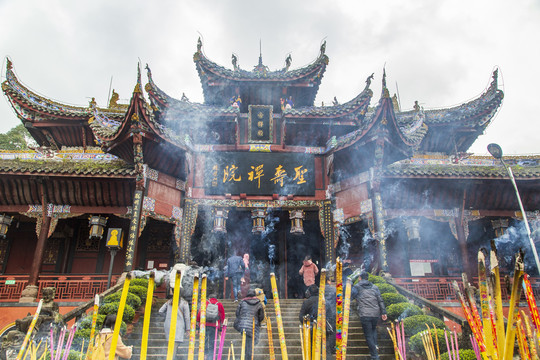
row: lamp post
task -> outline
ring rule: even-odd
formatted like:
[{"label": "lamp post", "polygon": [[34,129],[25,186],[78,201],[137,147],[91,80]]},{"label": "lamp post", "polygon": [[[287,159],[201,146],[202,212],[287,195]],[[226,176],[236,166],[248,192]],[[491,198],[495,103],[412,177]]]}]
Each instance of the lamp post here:
[{"label": "lamp post", "polygon": [[109,228],[106,244],[107,248],[109,248],[111,255],[108,277],[107,288],[109,288],[111,283],[112,273],[114,261],[114,258],[118,250],[122,249],[123,245],[123,237],[124,233],[122,228]]},{"label": "lamp post", "polygon": [[531,231],[529,226],[528,221],[521,199],[514,176],[511,167],[507,166],[503,159],[503,152],[501,147],[498,144],[490,143],[487,148],[489,153],[495,158],[501,161],[501,162],[507,171],[514,188],[525,225],[531,248],[536,262],[537,270],[540,275],[540,262],[536,248],[533,240],[531,235]]}]

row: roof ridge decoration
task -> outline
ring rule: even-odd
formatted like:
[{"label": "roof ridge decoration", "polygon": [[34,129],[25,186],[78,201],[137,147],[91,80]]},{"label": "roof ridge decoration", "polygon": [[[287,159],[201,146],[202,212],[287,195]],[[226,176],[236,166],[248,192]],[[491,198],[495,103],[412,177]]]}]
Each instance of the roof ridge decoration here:
[{"label": "roof ridge decoration", "polygon": [[290,55],[286,58],[286,66],[280,70],[270,71],[262,62],[262,54],[259,58],[259,64],[255,66],[253,71],[249,71],[239,68],[237,55],[233,53],[232,58],[233,69],[232,70],[219,65],[208,59],[204,54],[202,50],[202,42],[199,37],[197,44],[197,50],[192,58],[197,65],[201,81],[208,71],[220,77],[238,81],[270,80],[279,81],[292,81],[303,78],[311,74],[318,78],[322,78],[325,68],[329,61],[329,57],[325,54],[326,40],[322,45],[318,56],[316,60],[310,64],[301,68],[290,70],[292,59]]},{"label": "roof ridge decoration", "polygon": [[[39,121],[40,118],[29,118],[15,102],[12,96],[17,96],[23,102],[35,111],[37,111],[44,115],[43,113],[52,115],[72,118],[77,117],[88,118],[92,116],[93,108],[98,106],[93,97],[88,107],[69,105],[58,102],[42,96],[31,90],[20,82],[15,74],[12,61],[7,57],[6,75],[6,79],[2,84],[2,89],[8,98],[18,115],[24,119],[31,122]],[[120,104],[118,108],[100,108],[101,111],[109,113],[109,116],[121,116],[124,110]]]},{"label": "roof ridge decoration", "polygon": [[146,67],[148,79],[148,83],[145,85],[145,89],[149,96],[151,107],[153,111],[163,113],[159,115],[157,121],[162,118],[167,111],[172,110],[176,111],[178,115],[187,115],[197,113],[210,114],[216,116],[227,116],[239,114],[240,112],[239,108],[231,106],[225,107],[210,105],[190,101],[183,93],[182,99],[178,100],[168,95],[156,85],[152,77],[151,70],[147,63]]},{"label": "roof ridge decoration", "polygon": [[[486,90],[479,96],[472,100],[454,107],[430,110],[424,110],[425,120],[424,122],[428,125],[436,124],[439,125],[449,124],[482,129],[487,127],[502,103],[504,96],[503,91],[498,89],[498,69],[495,69],[492,74],[492,81]],[[413,110],[404,111],[396,113],[399,123],[410,123],[417,112],[416,106]],[[414,104],[417,105],[417,100]]]},{"label": "roof ridge decoration", "polygon": [[338,117],[351,116],[358,118],[357,110],[360,110],[359,113],[362,117],[367,113],[369,104],[373,94],[373,91],[369,88],[371,83],[371,79],[373,79],[373,74],[366,79],[366,85],[362,91],[357,96],[345,103],[331,106],[312,106],[293,108],[285,108],[282,112],[284,117],[288,118],[291,117],[301,117],[310,116],[338,118]]}]

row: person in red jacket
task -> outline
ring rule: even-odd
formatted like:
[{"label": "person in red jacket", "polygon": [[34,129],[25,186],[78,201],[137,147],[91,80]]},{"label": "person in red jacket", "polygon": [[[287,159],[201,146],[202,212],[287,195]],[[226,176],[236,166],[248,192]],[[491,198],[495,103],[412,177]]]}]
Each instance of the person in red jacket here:
[{"label": "person in red jacket", "polygon": [[303,265],[299,271],[299,274],[303,276],[303,280],[305,285],[305,289],[306,289],[310,286],[315,284],[315,278],[319,271],[316,265],[312,261],[311,255],[307,255],[303,261]]},{"label": "person in red jacket", "polygon": [[[213,359],[214,348],[218,346],[215,341],[216,332],[220,329],[225,319],[225,313],[224,308],[221,302],[216,299],[216,294],[210,294],[206,302],[206,323],[205,346],[205,359]],[[197,320],[200,324],[200,309],[197,315]]]}]

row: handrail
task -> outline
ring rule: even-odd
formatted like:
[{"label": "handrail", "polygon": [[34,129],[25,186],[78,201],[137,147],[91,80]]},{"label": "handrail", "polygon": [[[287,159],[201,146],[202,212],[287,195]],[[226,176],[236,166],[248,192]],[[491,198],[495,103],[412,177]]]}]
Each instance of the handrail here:
[{"label": "handrail", "polygon": [[388,279],[388,283],[389,283],[396,288],[398,292],[407,297],[410,298],[424,306],[428,308],[438,315],[443,316],[460,325],[464,331],[468,325],[466,319],[450,311],[443,308],[436,303],[426,299],[408,290],[400,285],[396,284],[392,279]]},{"label": "handrail", "polygon": [[[82,315],[86,313],[87,310],[91,308],[94,304],[95,299],[91,299],[91,300],[70,311],[63,316],[63,321],[66,323],[72,319],[76,319],[76,321],[81,318]],[[100,299],[100,304],[103,298],[119,290],[123,286],[124,280],[122,280],[115,285],[105,291],[99,295]]]}]

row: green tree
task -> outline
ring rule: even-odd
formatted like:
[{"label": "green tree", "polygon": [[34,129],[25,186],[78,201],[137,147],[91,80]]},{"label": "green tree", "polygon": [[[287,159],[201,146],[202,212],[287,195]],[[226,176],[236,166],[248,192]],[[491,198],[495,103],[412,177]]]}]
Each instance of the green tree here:
[{"label": "green tree", "polygon": [[23,124],[19,124],[7,132],[0,135],[0,150],[28,150],[28,145],[34,143],[34,142],[30,134],[24,126]]}]

